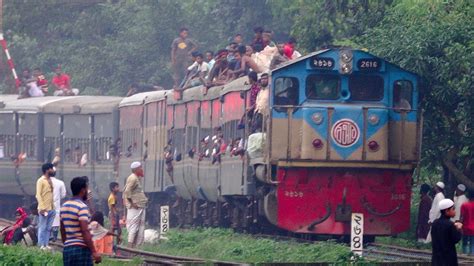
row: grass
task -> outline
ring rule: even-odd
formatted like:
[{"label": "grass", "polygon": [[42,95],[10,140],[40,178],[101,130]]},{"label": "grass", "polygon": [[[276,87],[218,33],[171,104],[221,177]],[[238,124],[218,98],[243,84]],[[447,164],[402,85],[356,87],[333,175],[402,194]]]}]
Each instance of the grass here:
[{"label": "grass", "polygon": [[[50,266],[62,265],[62,254],[58,252],[54,252],[44,251],[36,247],[14,246],[6,246],[0,245],[0,266],[47,266],[52,265]],[[142,263],[140,259],[135,259],[130,262],[116,261],[103,257],[100,265],[107,266],[123,266],[124,264],[129,265],[141,265]]]},{"label": "grass", "polygon": [[299,243],[295,241],[279,241],[270,239],[258,238],[248,235],[235,233],[229,229],[202,228],[193,230],[181,231],[172,228],[167,236],[169,240],[163,241],[155,245],[147,244],[143,246],[143,250],[179,256],[199,257],[204,259],[248,263],[309,263],[320,262],[343,263],[349,262],[352,254],[347,246],[330,241],[326,242],[318,242],[313,244],[303,243]]}]

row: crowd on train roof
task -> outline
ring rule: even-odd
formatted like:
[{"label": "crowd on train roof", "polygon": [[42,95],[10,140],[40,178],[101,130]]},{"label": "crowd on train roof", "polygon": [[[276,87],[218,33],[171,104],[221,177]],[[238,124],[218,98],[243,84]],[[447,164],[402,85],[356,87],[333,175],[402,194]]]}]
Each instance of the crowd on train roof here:
[{"label": "crowd on train roof", "polygon": [[[225,84],[239,77],[246,76],[251,72],[264,73],[275,68],[280,64],[302,56],[295,48],[297,41],[290,37],[286,43],[277,44],[272,40],[273,32],[260,27],[254,28],[254,38],[249,42],[245,43],[242,34],[235,34],[232,41],[227,46],[215,52],[210,50],[204,50],[199,47],[198,42],[189,37],[189,29],[182,27],[179,32],[179,36],[171,42],[171,58],[173,85],[173,89],[182,91],[191,87],[202,85],[208,88]],[[62,71],[61,65],[54,69],[55,73],[50,83],[39,67],[31,72],[28,68],[23,70],[20,79],[19,98],[50,96],[73,96],[79,94],[79,90],[71,87],[71,77]],[[161,86],[132,83],[126,95],[130,96],[137,93],[149,91],[164,90]]]}]

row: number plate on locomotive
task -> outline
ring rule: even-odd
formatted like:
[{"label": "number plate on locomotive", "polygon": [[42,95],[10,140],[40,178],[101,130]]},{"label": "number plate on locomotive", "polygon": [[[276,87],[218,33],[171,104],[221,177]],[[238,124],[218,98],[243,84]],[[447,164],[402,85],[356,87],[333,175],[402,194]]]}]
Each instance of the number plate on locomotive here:
[{"label": "number plate on locomotive", "polygon": [[362,58],[364,59],[359,59],[357,62],[357,66],[359,70],[364,71],[378,71],[380,68],[382,63],[381,63],[380,59],[374,58]]},{"label": "number plate on locomotive", "polygon": [[333,69],[335,64],[334,60],[332,58],[320,57],[315,57],[310,60],[311,67],[319,69]]}]

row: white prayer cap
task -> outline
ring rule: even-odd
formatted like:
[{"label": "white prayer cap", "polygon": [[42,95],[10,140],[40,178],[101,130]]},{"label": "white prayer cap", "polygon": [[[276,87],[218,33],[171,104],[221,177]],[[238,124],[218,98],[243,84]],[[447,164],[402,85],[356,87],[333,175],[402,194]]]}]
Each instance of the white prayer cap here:
[{"label": "white prayer cap", "polygon": [[445,184],[442,182],[437,182],[436,185],[437,186],[442,189],[446,188],[445,187]]},{"label": "white prayer cap", "polygon": [[440,210],[444,210],[449,208],[453,206],[454,204],[454,202],[450,199],[444,199],[439,202],[439,208]]},{"label": "white prayer cap", "polygon": [[135,169],[141,167],[141,163],[137,161],[136,161],[132,163],[130,167],[132,168],[130,169]]},{"label": "white prayer cap", "polygon": [[457,187],[457,189],[463,192],[466,190],[466,186],[462,184],[459,184]]}]

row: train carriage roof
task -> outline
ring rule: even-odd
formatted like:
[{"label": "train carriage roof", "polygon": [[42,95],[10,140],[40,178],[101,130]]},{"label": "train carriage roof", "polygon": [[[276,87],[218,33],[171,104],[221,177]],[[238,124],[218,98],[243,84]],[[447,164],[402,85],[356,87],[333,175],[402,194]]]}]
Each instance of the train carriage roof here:
[{"label": "train carriage roof", "polygon": [[154,102],[161,101],[167,99],[168,95],[173,92],[170,90],[163,90],[161,91],[155,91],[155,93],[154,94],[146,95],[148,96],[144,99],[144,103],[146,104]]},{"label": "train carriage roof", "polygon": [[237,91],[247,90],[251,87],[248,85],[246,85],[247,77],[242,77],[228,83],[224,85],[216,86],[210,88],[205,95],[203,94],[204,90],[204,86],[201,85],[187,89],[183,91],[183,96],[181,100],[177,100],[172,97],[168,97],[168,103],[173,104],[184,103],[192,101],[204,101],[216,99],[223,95],[224,95],[230,92]]},{"label": "train carriage roof", "polygon": [[119,97],[107,96],[73,96],[71,97],[63,97],[64,99],[55,103],[49,104],[44,107],[43,110],[46,113],[53,113],[70,114],[74,113],[87,114],[110,113],[116,108],[117,108],[120,102],[123,98]]},{"label": "train carriage roof", "polygon": [[119,107],[120,108],[124,107],[129,106],[143,105],[148,98],[152,99],[153,98],[159,99],[159,97],[165,97],[167,91],[152,91],[148,92],[144,92],[132,95],[133,96],[126,97],[120,102]]},{"label": "train carriage roof", "polygon": [[302,56],[296,59],[285,62],[279,65],[275,69],[271,70],[271,73],[275,72],[283,68],[287,68],[287,67],[297,63],[308,59],[316,55],[318,55],[326,52],[330,50],[331,49],[324,49],[314,52],[313,52],[304,56]]},{"label": "train carriage roof", "polygon": [[52,96],[50,97],[36,97],[19,99],[15,101],[6,102],[4,107],[0,109],[0,111],[7,112],[33,112],[31,113],[43,112],[43,110],[47,105],[61,101],[68,97],[60,97]]},{"label": "train carriage roof", "polygon": [[0,108],[4,108],[6,104],[6,103],[14,101],[16,101],[18,97],[18,95],[14,94],[7,94],[5,95],[0,95]]},{"label": "train carriage roof", "polygon": [[418,76],[419,75],[411,71],[404,69],[398,65],[394,64],[387,60],[383,58],[364,50],[347,48],[333,48],[331,49],[325,49],[317,51],[287,62],[281,64],[276,68],[272,70],[271,69],[271,73],[276,72],[282,69],[290,68],[294,65],[302,61],[308,60],[314,56],[326,53],[327,52],[333,50],[345,50],[343,49],[351,50],[354,52],[360,52],[380,59],[384,61],[386,65],[389,65],[416,76]]}]

